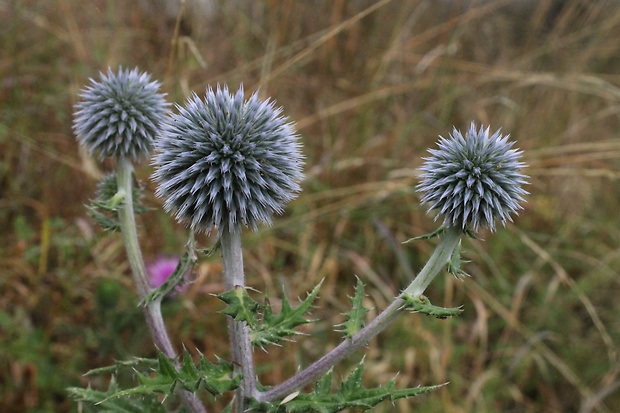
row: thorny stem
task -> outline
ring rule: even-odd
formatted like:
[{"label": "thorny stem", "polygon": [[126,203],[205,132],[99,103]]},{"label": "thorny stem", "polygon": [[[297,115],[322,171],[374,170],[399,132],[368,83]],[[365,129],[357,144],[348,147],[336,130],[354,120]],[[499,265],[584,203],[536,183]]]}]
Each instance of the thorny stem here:
[{"label": "thorny stem", "polygon": [[[229,336],[233,363],[235,367],[235,374],[241,373],[243,377],[241,385],[237,390],[236,397],[236,412],[241,413],[247,411],[249,398],[258,396],[250,335],[250,329],[246,322],[239,322],[229,318],[228,322]],[[220,240],[223,260],[226,289],[230,290],[234,288],[245,288],[245,280],[243,264],[243,255],[241,245],[241,229],[239,225],[232,229],[222,227]]]},{"label": "thorny stem", "polygon": [[[117,184],[118,192],[124,196],[124,201],[118,212],[124,242],[128,259],[132,270],[132,274],[140,299],[144,299],[149,293],[151,289],[138,240],[133,204],[132,181],[133,165],[129,159],[119,159],[117,167]],[[147,304],[144,309],[145,317],[155,346],[163,352],[168,358],[176,358],[177,356],[167,332],[161,312],[161,300],[157,299]],[[193,413],[207,413],[206,409],[196,395],[183,389],[180,394],[187,408]]]},{"label": "thorny stem", "polygon": [[350,339],[347,339],[338,346],[308,367],[287,380],[268,391],[258,394],[257,400],[261,401],[272,402],[283,398],[313,381],[343,359],[364,345],[387,327],[402,313],[405,302],[401,297],[405,293],[415,297],[421,295],[438,273],[446,264],[460,241],[462,233],[459,228],[448,228],[443,232],[443,237],[425,266],[406,289],[385,309],[374,319]]}]

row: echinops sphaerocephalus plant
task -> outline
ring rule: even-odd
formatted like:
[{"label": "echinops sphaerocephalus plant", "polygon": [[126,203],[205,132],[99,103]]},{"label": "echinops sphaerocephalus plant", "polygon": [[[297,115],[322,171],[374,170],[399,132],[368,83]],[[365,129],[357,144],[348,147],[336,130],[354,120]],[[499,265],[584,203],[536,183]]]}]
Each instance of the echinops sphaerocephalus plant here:
[{"label": "echinops sphaerocephalus plant", "polygon": [[[102,185],[97,204],[118,214],[119,223],[112,222],[107,228],[121,228],[127,254],[154,343],[160,353],[142,372],[136,364],[129,364],[141,377],[139,386],[126,390],[111,386],[107,393],[85,389],[71,389],[75,397],[114,409],[114,402],[129,394],[142,395],[135,400],[145,412],[157,405],[163,409],[160,392],[167,398],[178,390],[188,411],[202,413],[206,410],[196,393],[203,388],[215,396],[232,391],[236,393],[228,409],[239,412],[336,412],[348,408],[370,409],[382,401],[410,397],[430,391],[440,386],[419,386],[397,390],[394,382],[369,390],[362,385],[362,361],[335,393],[330,392],[333,367],[389,326],[405,310],[444,319],[461,314],[462,308],[435,307],[423,294],[434,278],[446,267],[454,274],[461,274],[460,239],[483,228],[496,229],[496,221],[504,225],[521,209],[527,177],[520,172],[525,166],[509,137],[472,124],[464,135],[455,128],[449,139],[440,137],[438,149],[431,149],[422,168],[422,179],[416,188],[423,193],[422,201],[444,221],[438,231],[414,239],[441,237],[430,258],[405,289],[395,295],[390,305],[368,321],[363,281],[359,278],[342,326],[343,340],[329,352],[281,383],[270,386],[261,385],[254,364],[253,349],[282,344],[298,333],[294,328],[312,321],[306,317],[318,294],[320,284],[295,307],[283,296],[279,310],[274,310],[266,296],[262,304],[250,297],[257,292],[246,286],[241,239],[244,225],[256,230],[260,223],[268,224],[300,190],[304,163],[299,136],[290,121],[271,100],[261,100],[256,92],[246,100],[243,87],[231,94],[226,86],[207,89],[204,99],[194,93],[176,113],[164,117],[167,106],[156,82],[151,82],[148,74],[119,69],[117,74],[110,72],[82,92],[73,124],[79,141],[92,154],[117,159],[116,183],[111,175]],[[216,296],[225,302],[231,361],[220,359],[213,364],[201,354],[197,365],[187,350],[179,360],[166,328],[160,309],[161,300],[179,284],[201,254],[209,255],[220,248],[225,292]],[[185,256],[162,267],[145,267],[138,240],[134,210],[133,162],[146,155],[155,147],[153,179],[157,185],[156,195],[163,200],[164,208],[191,229]],[[216,228],[220,239],[213,247],[202,250],[196,248],[195,232],[209,232]],[[315,381],[315,391],[300,392]],[[152,277],[161,272],[162,279],[155,284]]]}]

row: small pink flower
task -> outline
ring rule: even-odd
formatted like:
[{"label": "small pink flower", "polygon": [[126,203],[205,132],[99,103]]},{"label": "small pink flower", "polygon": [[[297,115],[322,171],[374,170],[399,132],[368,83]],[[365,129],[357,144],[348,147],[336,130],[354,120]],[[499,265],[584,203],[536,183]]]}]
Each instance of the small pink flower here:
[{"label": "small pink flower", "polygon": [[[152,287],[156,288],[162,285],[175,270],[179,262],[179,258],[174,256],[170,257],[160,256],[150,262],[147,266],[147,270],[149,274]],[[177,290],[181,291],[186,287],[184,286],[177,286]]]}]

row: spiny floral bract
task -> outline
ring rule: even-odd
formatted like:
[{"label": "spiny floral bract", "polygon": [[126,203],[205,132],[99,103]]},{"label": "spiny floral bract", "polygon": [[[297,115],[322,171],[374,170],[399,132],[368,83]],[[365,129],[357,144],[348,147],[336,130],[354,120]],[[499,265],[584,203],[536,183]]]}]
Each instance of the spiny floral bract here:
[{"label": "spiny floral bract", "polygon": [[136,160],[151,153],[155,138],[168,106],[163,94],[157,93],[161,84],[156,81],[150,81],[151,77],[148,73],[140,73],[137,68],[131,70],[121,68],[115,74],[108,68],[107,76],[100,72],[101,80],[98,82],[91,78],[91,85],[83,89],[80,96],[83,100],[75,105],[76,110],[73,127],[79,142],[92,154],[97,154],[101,157],[128,158]]},{"label": "spiny floral bract", "polygon": [[299,182],[302,178],[303,157],[299,138],[288,118],[281,116],[282,109],[275,107],[273,102],[260,100],[256,92],[245,101],[243,86],[234,94],[218,85],[216,90],[209,88],[203,101],[195,94],[188,99],[185,107],[177,106],[179,112],[164,124],[154,160],[156,168],[153,177],[158,184],[156,195],[165,199],[164,208],[193,229],[209,232],[214,227],[234,231],[242,224],[256,229],[259,223],[270,223],[273,213],[281,213],[286,202],[296,197],[300,189]]},{"label": "spiny floral bract", "polygon": [[511,148],[515,142],[508,142],[509,135],[503,137],[498,130],[489,137],[489,128],[477,130],[473,122],[464,137],[455,127],[449,139],[440,137],[439,148],[428,150],[432,156],[425,158],[425,163],[422,168],[422,179],[416,190],[424,192],[421,202],[430,204],[429,211],[434,210],[438,211],[437,219],[443,215],[445,227],[459,227],[464,231],[471,230],[475,232],[483,226],[495,231],[495,220],[499,220],[504,226],[507,221],[512,221],[511,214],[522,208],[519,203],[524,201],[523,196],[528,193],[522,187],[528,177],[518,172],[527,165],[519,161],[522,151]]}]

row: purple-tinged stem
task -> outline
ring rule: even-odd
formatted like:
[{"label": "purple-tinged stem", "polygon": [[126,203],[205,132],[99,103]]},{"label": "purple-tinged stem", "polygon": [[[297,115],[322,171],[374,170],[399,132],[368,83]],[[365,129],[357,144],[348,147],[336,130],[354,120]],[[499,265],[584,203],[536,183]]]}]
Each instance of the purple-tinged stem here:
[{"label": "purple-tinged stem", "polygon": [[[122,234],[128,259],[132,270],[132,274],[140,299],[144,299],[149,293],[151,289],[138,240],[133,204],[132,181],[133,165],[129,159],[119,159],[117,167],[117,185],[118,191],[124,198],[122,205],[118,211]],[[145,306],[144,313],[155,346],[169,358],[176,358],[177,356],[170,339],[161,313],[161,300],[154,300]],[[187,408],[194,413],[203,413],[207,412],[200,400],[194,393],[183,390],[179,393]]]},{"label": "purple-tinged stem", "polygon": [[[399,295],[394,301],[375,318],[351,338],[344,341],[331,351],[302,371],[268,391],[258,394],[257,400],[271,402],[281,399],[315,380],[339,362],[364,345],[391,324],[402,312],[405,302]],[[458,228],[447,228],[442,238],[429,260],[421,271],[403,292],[415,296],[421,295],[433,279],[446,264],[460,241],[462,233]]]},{"label": "purple-tinged stem", "polygon": [[[235,367],[235,374],[243,374],[241,386],[237,389],[236,400],[236,412],[241,413],[247,411],[249,397],[256,397],[258,393],[256,385],[256,376],[254,367],[252,347],[250,336],[250,329],[246,322],[239,322],[230,318],[228,322],[229,336],[233,363]],[[225,283],[227,291],[236,288],[246,288],[243,263],[243,254],[241,244],[241,226],[231,229],[222,227],[220,240],[224,267]]]}]

